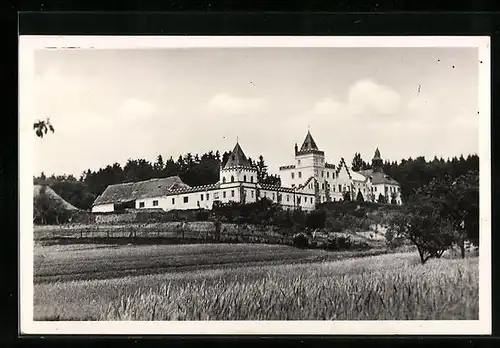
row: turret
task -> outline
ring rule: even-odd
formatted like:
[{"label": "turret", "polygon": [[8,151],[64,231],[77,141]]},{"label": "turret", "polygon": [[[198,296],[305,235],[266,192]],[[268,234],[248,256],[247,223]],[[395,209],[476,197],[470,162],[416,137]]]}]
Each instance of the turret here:
[{"label": "turret", "polygon": [[380,152],[378,148],[377,146],[372,162],[373,171],[377,172],[381,172],[383,167],[383,161],[381,158]]}]

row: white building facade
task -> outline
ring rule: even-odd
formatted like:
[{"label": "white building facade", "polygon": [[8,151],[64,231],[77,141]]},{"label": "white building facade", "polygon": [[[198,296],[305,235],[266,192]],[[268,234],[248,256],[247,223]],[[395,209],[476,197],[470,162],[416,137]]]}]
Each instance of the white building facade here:
[{"label": "white building facade", "polygon": [[222,203],[234,202],[249,203],[265,198],[281,205],[284,209],[291,210],[300,209],[308,211],[316,209],[317,204],[348,199],[355,200],[360,191],[365,201],[378,201],[381,193],[387,203],[402,204],[399,184],[381,171],[382,162],[378,148],[373,159],[373,169],[357,172],[352,171],[342,158],[337,166],[325,162],[325,153],[319,150],[309,131],[300,150],[295,143],[295,164],[280,167],[281,186],[275,186],[258,183],[257,170],[247,158],[238,143],[230,154],[228,161],[220,170],[220,179],[216,184],[192,187],[182,182],[178,176],[126,184],[110,185],[95,201],[91,211],[97,213],[112,212],[122,208],[175,210],[212,209],[215,202]]},{"label": "white building facade", "polygon": [[[400,184],[382,171],[383,161],[377,148],[372,162],[372,169],[356,172],[346,164],[345,160],[341,158],[339,164],[336,166],[325,161],[325,153],[318,148],[309,131],[300,149],[295,143],[295,164],[279,167],[281,181],[284,186],[294,187],[304,182],[304,178],[312,177],[317,186],[317,203],[340,201],[345,199],[356,200],[360,192],[364,200],[372,202],[383,202],[402,205]],[[381,193],[383,198],[379,197]]]}]

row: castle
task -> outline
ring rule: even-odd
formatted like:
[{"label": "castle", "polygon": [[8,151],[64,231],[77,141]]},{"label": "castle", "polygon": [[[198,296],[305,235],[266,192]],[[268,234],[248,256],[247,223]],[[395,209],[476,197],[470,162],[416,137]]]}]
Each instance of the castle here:
[{"label": "castle", "polygon": [[349,168],[342,157],[338,166],[325,162],[324,151],[319,150],[309,130],[300,149],[295,143],[295,164],[279,167],[281,186],[266,185],[257,182],[257,170],[247,158],[238,142],[231,153],[227,162],[220,170],[220,179],[216,184],[192,187],[186,184],[177,176],[123,184],[110,185],[94,202],[91,212],[110,212],[125,208],[145,209],[158,208],[165,210],[211,209],[215,202],[226,203],[231,201],[247,203],[255,202],[259,199],[266,198],[288,210],[299,209],[308,211],[314,210],[317,204],[348,199],[356,200],[360,194],[365,201],[381,201],[394,204],[402,204],[399,183],[384,173],[382,169],[383,161],[377,148],[372,161],[372,169],[355,172]]}]

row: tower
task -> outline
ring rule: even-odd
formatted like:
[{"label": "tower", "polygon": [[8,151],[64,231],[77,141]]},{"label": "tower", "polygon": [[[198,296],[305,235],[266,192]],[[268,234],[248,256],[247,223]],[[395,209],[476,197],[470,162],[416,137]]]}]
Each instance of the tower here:
[{"label": "tower", "polygon": [[372,160],[372,165],[374,173],[375,172],[382,172],[383,166],[383,161],[381,157],[379,149],[377,148],[374,155],[374,156]]},{"label": "tower", "polygon": [[297,168],[303,170],[305,175],[303,178],[306,180],[313,175],[318,180],[324,168],[324,152],[319,149],[314,140],[309,130],[300,149],[297,152],[297,146],[296,149],[295,158],[297,162]]},{"label": "tower", "polygon": [[250,162],[245,155],[238,142],[235,146],[231,152],[228,159],[227,163],[221,168],[220,172],[220,176],[221,184],[227,184],[239,182],[242,183],[257,183],[257,170]]}]

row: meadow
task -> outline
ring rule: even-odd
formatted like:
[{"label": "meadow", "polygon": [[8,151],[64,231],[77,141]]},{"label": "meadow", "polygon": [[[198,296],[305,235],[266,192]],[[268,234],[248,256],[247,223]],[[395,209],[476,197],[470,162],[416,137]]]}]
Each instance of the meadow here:
[{"label": "meadow", "polygon": [[420,264],[416,252],[385,254],[379,250],[360,252],[330,252],[322,250],[306,250],[280,245],[242,244],[164,245],[59,245],[45,246],[37,244],[35,248],[34,320],[409,320],[440,319],[445,320],[478,319],[478,295],[479,281],[478,258],[429,260],[424,266]]}]

